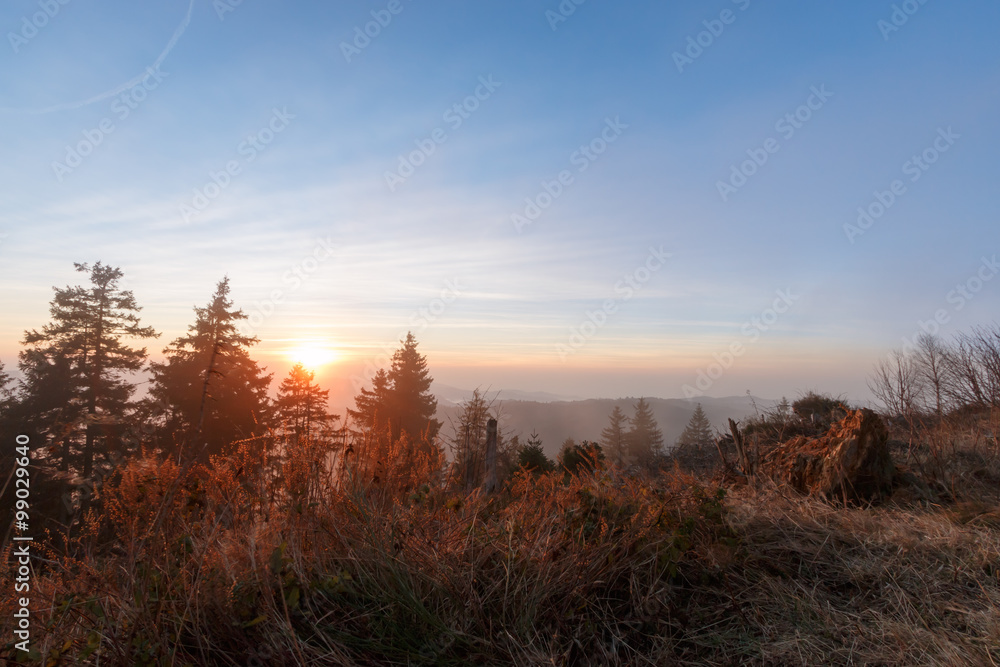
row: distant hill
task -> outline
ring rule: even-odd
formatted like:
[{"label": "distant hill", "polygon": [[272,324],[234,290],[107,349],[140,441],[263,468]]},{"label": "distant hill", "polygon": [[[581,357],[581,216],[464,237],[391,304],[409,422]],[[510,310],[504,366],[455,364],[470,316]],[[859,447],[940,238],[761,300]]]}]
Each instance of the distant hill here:
[{"label": "distant hill", "polygon": [[[585,400],[578,396],[568,396],[545,392],[531,392],[514,389],[506,389],[496,390],[484,387],[481,392],[491,397],[499,395],[505,401],[515,401],[540,402],[544,403],[558,401],[574,401]],[[457,405],[470,399],[473,395],[473,390],[459,388],[434,382],[432,386],[432,391],[440,403],[448,405]]]},{"label": "distant hill", "polygon": [[[520,435],[522,442],[534,431],[540,436],[546,454],[554,458],[566,437],[572,437],[578,442],[582,440],[599,440],[601,432],[607,425],[609,414],[617,404],[628,417],[633,414],[638,397],[611,399],[590,399],[566,401],[515,400],[509,397],[523,395],[527,392],[501,390],[493,405],[500,407],[500,429],[508,435]],[[696,399],[676,399],[646,398],[663,433],[666,446],[672,447],[691,417],[699,402],[714,428],[727,430],[727,418],[739,420],[754,414],[753,403],[748,395],[722,398],[700,397]],[[436,418],[443,422],[442,435],[447,438],[453,433],[452,423],[457,422],[462,407],[455,402],[456,392],[450,391],[438,396],[439,404]],[[770,409],[778,401],[753,397],[759,410]],[[492,399],[496,392],[491,391],[487,397]],[[469,391],[462,401],[473,394]]]}]

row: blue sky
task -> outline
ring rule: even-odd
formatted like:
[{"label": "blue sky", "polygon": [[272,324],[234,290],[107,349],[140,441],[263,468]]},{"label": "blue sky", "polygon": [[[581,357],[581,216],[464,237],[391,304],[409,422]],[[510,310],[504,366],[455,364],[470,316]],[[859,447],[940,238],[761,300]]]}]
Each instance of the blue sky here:
[{"label": "blue sky", "polygon": [[[865,377],[876,359],[943,310],[943,335],[996,320],[1000,286],[988,261],[998,252],[996,158],[1000,150],[1000,7],[994,2],[667,2],[547,1],[281,3],[261,0],[142,3],[8,1],[0,12],[0,146],[0,280],[0,359],[12,367],[23,330],[44,325],[52,286],[79,283],[71,263],[101,261],[122,267],[149,323],[163,333],[153,352],[180,334],[223,275],[229,275],[237,304],[253,314],[259,358],[281,376],[303,340],[337,349],[341,359],[319,374],[336,395],[348,395],[400,333],[413,328],[439,382],[464,386],[514,387],[580,396],[684,396],[686,387],[711,395],[795,395],[809,388],[866,399]],[[889,204],[867,229],[855,228],[859,207],[876,211]],[[542,204],[535,219],[515,224],[530,206]],[[926,152],[934,164],[910,162]]]}]

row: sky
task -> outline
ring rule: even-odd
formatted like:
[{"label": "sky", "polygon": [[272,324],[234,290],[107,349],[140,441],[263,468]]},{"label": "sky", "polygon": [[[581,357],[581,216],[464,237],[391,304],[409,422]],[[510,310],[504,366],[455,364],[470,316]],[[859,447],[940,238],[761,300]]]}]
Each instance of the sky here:
[{"label": "sky", "polygon": [[154,358],[193,321],[193,307],[207,304],[218,280],[228,275],[235,304],[250,316],[245,331],[261,338],[253,353],[280,380],[296,357],[306,359],[338,401],[346,401],[412,330],[437,382],[462,387],[514,388],[580,397],[796,396],[810,389],[867,401],[866,378],[877,359],[923,330],[947,336],[996,321],[1000,296],[996,155],[1000,154],[1000,4],[990,1],[831,2],[538,0],[277,2],[272,0],[165,0],[159,3],[7,0],[0,10],[0,313],[0,361],[13,368],[24,331],[45,325],[53,287],[85,283],[74,261],[117,265],[160,339],[147,343]]}]

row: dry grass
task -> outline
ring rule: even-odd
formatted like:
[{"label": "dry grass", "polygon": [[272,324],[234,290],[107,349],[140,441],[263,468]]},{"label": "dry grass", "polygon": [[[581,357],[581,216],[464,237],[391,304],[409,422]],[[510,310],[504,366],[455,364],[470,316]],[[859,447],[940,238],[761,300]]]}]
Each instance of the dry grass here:
[{"label": "dry grass", "polygon": [[[677,472],[644,481],[606,470],[567,479],[560,475],[519,476],[497,495],[468,497],[449,491],[434,452],[378,438],[358,444],[353,464],[323,468],[323,451],[304,446],[273,475],[252,442],[210,467],[181,468],[146,458],[132,462],[102,494],[102,513],[91,515],[69,549],[47,552],[33,579],[34,664],[169,665],[432,665],[503,664],[633,665],[1000,664],[1000,508],[987,496],[976,493],[956,503],[838,507],[762,483],[728,489]],[[0,576],[0,625],[10,638],[12,576],[8,568]]]},{"label": "dry grass", "polygon": [[784,494],[779,489],[757,490],[743,489],[731,500],[729,521],[745,545],[739,586],[741,603],[754,612],[759,656],[752,661],[764,664],[815,664],[988,665],[1000,660],[1000,532],[995,525],[958,521],[952,509],[885,506],[877,508],[836,508],[817,500]]}]

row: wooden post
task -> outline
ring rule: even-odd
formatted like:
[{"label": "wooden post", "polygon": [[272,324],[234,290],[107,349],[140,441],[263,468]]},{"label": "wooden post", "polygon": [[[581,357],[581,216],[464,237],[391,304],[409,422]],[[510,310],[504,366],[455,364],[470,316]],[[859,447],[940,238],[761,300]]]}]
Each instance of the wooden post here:
[{"label": "wooden post", "polygon": [[497,485],[496,460],[497,456],[497,419],[489,419],[487,423],[486,449],[485,460],[486,472],[483,487],[485,493],[492,493],[495,489]]},{"label": "wooden post", "polygon": [[739,459],[739,465],[744,475],[749,476],[753,475],[755,462],[751,458],[746,449],[746,445],[737,424],[730,418],[728,422],[735,446],[737,450]]}]

